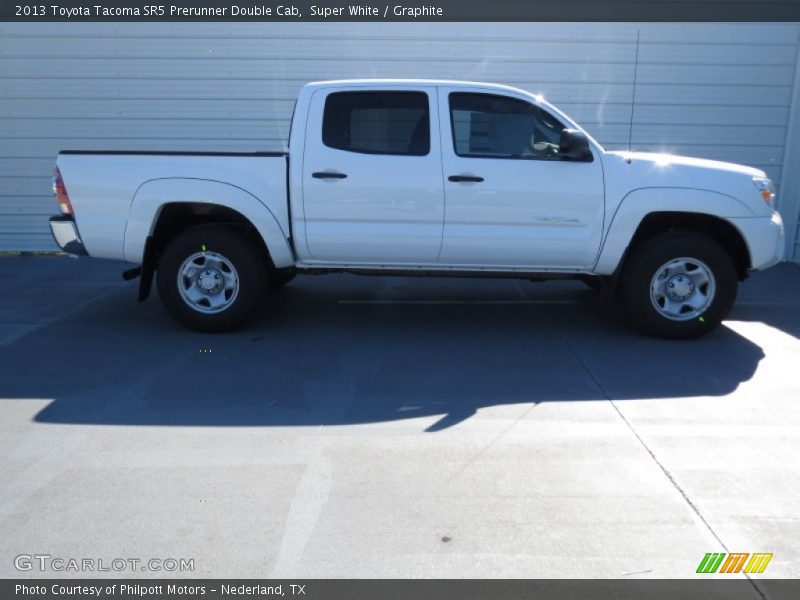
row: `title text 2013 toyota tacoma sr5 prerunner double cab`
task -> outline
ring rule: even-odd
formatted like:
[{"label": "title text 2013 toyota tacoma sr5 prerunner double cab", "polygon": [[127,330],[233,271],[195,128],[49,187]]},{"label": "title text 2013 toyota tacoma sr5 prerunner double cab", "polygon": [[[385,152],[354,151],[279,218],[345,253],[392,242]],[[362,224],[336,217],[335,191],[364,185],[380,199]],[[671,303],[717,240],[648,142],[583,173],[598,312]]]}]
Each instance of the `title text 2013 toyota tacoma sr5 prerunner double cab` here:
[{"label": "title text 2013 toyota tacoma sr5 prerunner double cab", "polygon": [[751,270],[768,268],[780,261],[784,250],[783,224],[774,207],[773,185],[762,170],[727,163],[667,155],[605,150],[569,117],[539,97],[514,88],[491,84],[417,80],[355,80],[313,83],[303,87],[295,107],[287,153],[64,151],[58,157],[53,186],[62,215],[50,219],[55,241],[68,253],[128,261],[137,265],[126,276],[141,275],[139,299],[147,298],[154,274],[160,298],[171,315],[186,326],[203,331],[226,331],[242,325],[257,310],[263,296],[300,273],[350,272],[362,274],[477,275],[531,279],[574,278],[608,289],[635,327],[659,337],[692,338],[715,328],[733,307],[738,284]]}]

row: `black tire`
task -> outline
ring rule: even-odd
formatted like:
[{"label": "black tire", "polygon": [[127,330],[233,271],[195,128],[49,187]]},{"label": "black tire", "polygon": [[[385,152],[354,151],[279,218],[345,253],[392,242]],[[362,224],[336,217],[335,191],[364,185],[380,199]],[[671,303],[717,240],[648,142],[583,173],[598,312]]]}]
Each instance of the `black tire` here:
[{"label": "black tire", "polygon": [[[263,253],[249,241],[241,230],[223,225],[203,225],[188,229],[177,236],[168,244],[159,261],[157,272],[157,289],[162,302],[169,314],[186,327],[202,332],[221,332],[234,330],[242,325],[256,313],[265,292],[267,280],[267,271]],[[179,288],[179,271],[184,263],[194,254],[202,254],[195,264],[202,268],[207,254],[209,258],[223,257],[226,262],[217,272],[232,276],[229,266],[233,267],[237,276],[232,279],[238,282],[238,289],[231,284],[231,289],[222,290],[223,303],[230,302],[224,309],[211,313],[202,311],[215,309],[210,306],[206,308],[199,303],[194,308],[183,296]],[[185,278],[186,283],[194,278]]]},{"label": "black tire", "polygon": [[268,282],[268,287],[271,289],[277,289],[283,287],[294,279],[297,273],[292,269],[275,269],[270,272]]},{"label": "black tire", "polygon": [[[738,285],[737,271],[730,256],[724,248],[712,238],[692,232],[665,232],[652,237],[633,249],[627,261],[620,284],[621,297],[626,317],[634,327],[644,333],[663,338],[686,339],[699,337],[715,329],[729,313],[735,301]],[[680,258],[692,259],[703,264],[713,277],[713,297],[707,305],[694,310],[679,298],[673,306],[681,306],[677,311],[672,311],[676,318],[670,318],[655,307],[658,303],[664,311],[663,298],[651,298],[651,283],[658,272],[666,273],[665,287],[670,280],[668,272],[660,271],[663,265]],[[690,289],[704,290],[708,295],[708,284],[696,285],[692,282]],[[698,267],[689,261],[688,265]]]}]

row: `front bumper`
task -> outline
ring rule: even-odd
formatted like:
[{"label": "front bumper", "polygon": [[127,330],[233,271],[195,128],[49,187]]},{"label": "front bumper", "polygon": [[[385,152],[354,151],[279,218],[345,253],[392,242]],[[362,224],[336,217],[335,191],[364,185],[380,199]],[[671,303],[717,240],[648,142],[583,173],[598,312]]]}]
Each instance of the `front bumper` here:
[{"label": "front bumper", "polygon": [[80,256],[89,256],[79,235],[74,219],[69,214],[50,217],[50,226],[53,237],[58,246],[64,251],[70,254]]},{"label": "front bumper", "polygon": [[752,269],[761,270],[771,267],[780,262],[784,259],[786,247],[784,227],[781,216],[775,211],[771,217],[743,218],[734,218],[730,219],[743,235],[749,249]]}]

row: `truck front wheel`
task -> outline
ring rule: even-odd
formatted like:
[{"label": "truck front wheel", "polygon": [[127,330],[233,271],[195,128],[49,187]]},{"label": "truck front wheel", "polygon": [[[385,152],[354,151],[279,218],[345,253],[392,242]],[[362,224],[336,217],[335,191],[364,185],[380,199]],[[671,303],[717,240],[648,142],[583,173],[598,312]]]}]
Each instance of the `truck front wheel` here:
[{"label": "truck front wheel", "polygon": [[236,229],[223,226],[197,226],[189,229],[176,236],[165,249],[159,261],[157,272],[157,289],[163,304],[172,317],[187,327],[200,331],[219,332],[236,329],[256,313],[266,287],[267,273],[263,254]]},{"label": "truck front wheel", "polygon": [[716,328],[731,310],[736,297],[738,282],[736,270],[731,258],[724,248],[712,238],[692,232],[666,232],[650,238],[632,250],[621,280],[622,299],[626,315],[634,327],[647,334],[665,338],[696,338]]}]

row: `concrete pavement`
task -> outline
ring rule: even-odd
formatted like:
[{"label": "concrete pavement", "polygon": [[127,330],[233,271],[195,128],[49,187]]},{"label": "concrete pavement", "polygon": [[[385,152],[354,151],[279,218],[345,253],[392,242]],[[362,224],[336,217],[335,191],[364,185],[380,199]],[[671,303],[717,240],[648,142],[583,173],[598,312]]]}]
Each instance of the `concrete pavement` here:
[{"label": "concrete pavement", "polygon": [[[789,264],[755,276],[743,285],[731,318],[716,332],[692,343],[646,339],[597,314],[594,294],[580,283],[406,278],[300,277],[266,303],[263,313],[246,331],[214,336],[185,331],[170,320],[155,297],[138,305],[134,283],[121,282],[122,264],[60,257],[0,257],[0,277],[8,284],[0,314],[0,576],[55,576],[63,573],[18,572],[12,563],[18,554],[45,553],[61,557],[193,557],[195,571],[164,575],[205,577],[692,577],[705,552],[773,552],[765,577],[800,577],[800,268]],[[121,573],[154,577],[162,573]]]}]

